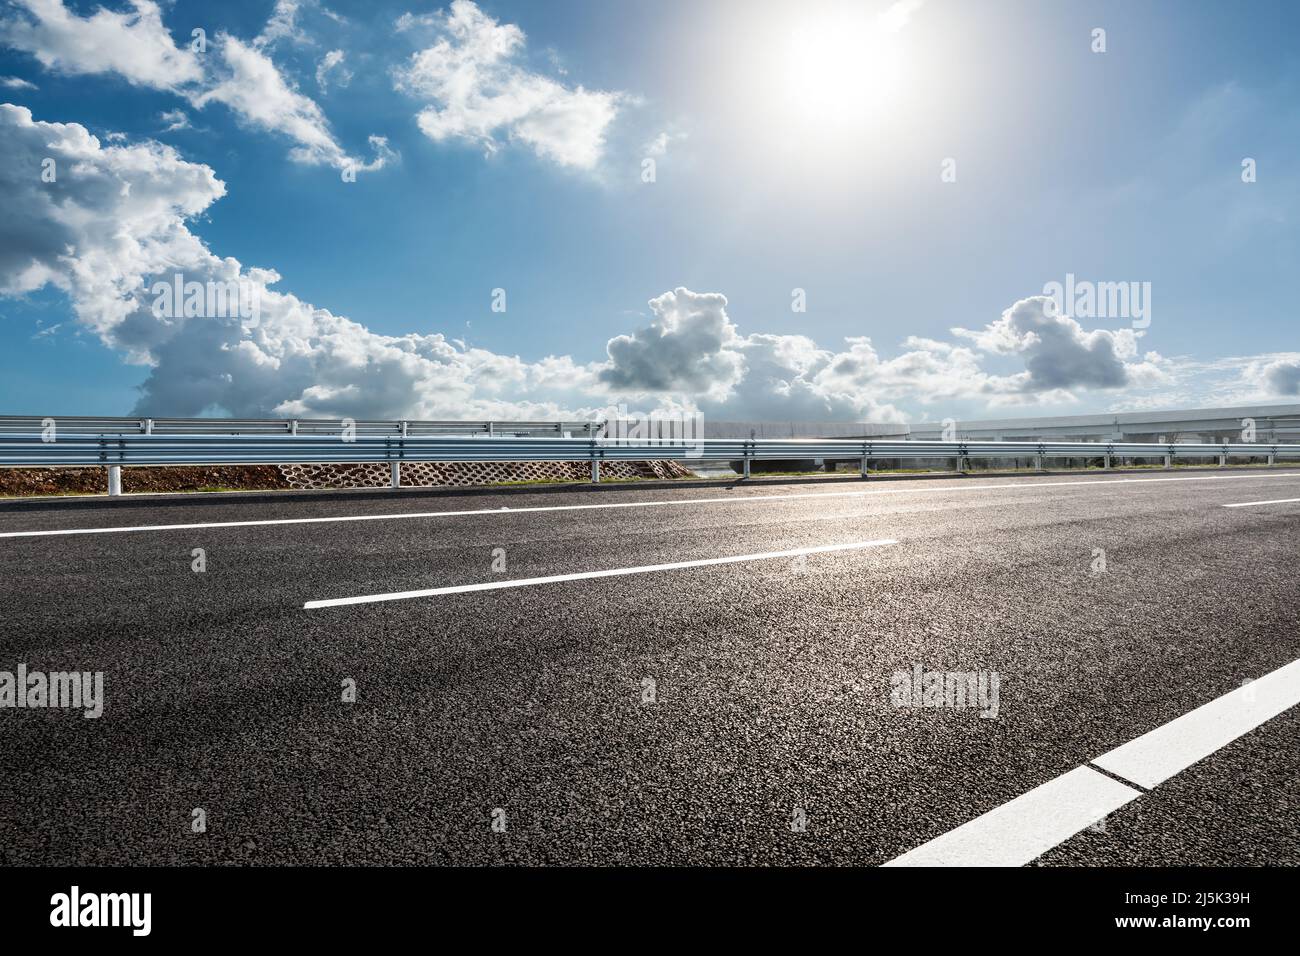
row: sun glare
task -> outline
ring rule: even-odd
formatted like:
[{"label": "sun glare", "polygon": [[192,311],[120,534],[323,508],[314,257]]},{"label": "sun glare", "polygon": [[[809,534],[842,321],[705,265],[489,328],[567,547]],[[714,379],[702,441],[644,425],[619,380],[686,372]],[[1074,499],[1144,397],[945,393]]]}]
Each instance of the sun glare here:
[{"label": "sun glare", "polygon": [[823,127],[838,127],[868,123],[883,118],[897,103],[901,82],[902,62],[897,33],[871,11],[852,9],[810,16],[792,23],[788,36],[783,83],[785,106],[793,115]]}]

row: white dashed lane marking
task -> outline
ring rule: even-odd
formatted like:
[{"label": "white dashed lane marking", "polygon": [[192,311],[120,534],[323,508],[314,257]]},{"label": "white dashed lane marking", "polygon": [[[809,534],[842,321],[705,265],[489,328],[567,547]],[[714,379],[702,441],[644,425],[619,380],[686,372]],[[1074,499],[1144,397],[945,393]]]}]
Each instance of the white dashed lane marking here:
[{"label": "white dashed lane marking", "polygon": [[1222,507],[1235,508],[1293,503],[1300,502],[1300,498],[1290,498],[1288,499],[1280,499],[1224,504]]},{"label": "white dashed lane marking", "polygon": [[1081,830],[1140,796],[1142,792],[1082,765],[889,862],[884,866],[1022,866]]},{"label": "white dashed lane marking", "polygon": [[532,578],[500,581],[350,597],[309,601],[304,604],[304,609],[313,609],[503,589],[532,586],[554,583],[755,561],[767,560],[887,546],[898,543],[893,538],[845,544],[809,547],[781,551],[696,560],[663,564],[574,573]]},{"label": "white dashed lane marking", "polygon": [[1298,660],[1228,693],[1091,761],[1095,766],[1149,789],[1187,768],[1300,702],[1300,664]]},{"label": "white dashed lane marking", "polygon": [[890,861],[886,866],[1020,866],[1028,863],[1100,819],[1278,715],[1300,703],[1300,659],[1228,693],[1093,760],[1092,764],[1123,780],[1117,780],[1085,765],[1074,769]]}]

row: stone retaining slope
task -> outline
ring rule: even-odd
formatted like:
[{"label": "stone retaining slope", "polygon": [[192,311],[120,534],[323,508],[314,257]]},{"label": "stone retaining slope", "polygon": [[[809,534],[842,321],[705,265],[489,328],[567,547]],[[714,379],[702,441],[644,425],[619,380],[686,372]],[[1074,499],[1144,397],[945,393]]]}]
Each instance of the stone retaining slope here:
[{"label": "stone retaining slope", "polygon": [[[401,485],[414,487],[457,486],[526,481],[582,481],[590,478],[590,465],[585,462],[409,462],[401,464]],[[390,469],[387,463],[344,465],[290,465],[278,466],[286,481],[294,488],[338,488],[383,487],[390,484]],[[692,472],[674,461],[612,461],[601,464],[602,478],[626,479],[639,478],[656,478],[665,479],[691,477]]]}]

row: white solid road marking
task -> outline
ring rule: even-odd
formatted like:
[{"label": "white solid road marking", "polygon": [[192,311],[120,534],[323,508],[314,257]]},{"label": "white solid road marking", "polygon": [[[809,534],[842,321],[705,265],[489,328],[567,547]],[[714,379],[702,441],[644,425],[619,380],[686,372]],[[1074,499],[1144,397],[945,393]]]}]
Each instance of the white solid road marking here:
[{"label": "white solid road marking", "polygon": [[728,504],[825,498],[856,498],[896,494],[940,493],[989,490],[1022,490],[1046,487],[1099,486],[1171,482],[1300,478],[1300,473],[1187,476],[1183,477],[1115,479],[1100,477],[1070,481],[1023,481],[1001,484],[959,485],[931,488],[876,489],[867,491],[737,495],[718,497],[511,508],[505,507],[467,510],[233,521],[154,525],[0,532],[0,539],[115,533],[267,526],[412,519],[431,519],[470,516],[656,507],[678,507],[709,504]]},{"label": "white solid road marking", "polygon": [[892,538],[871,541],[801,548],[782,551],[704,559],[672,563],[538,577],[369,595],[354,597],[309,601],[304,604],[304,609],[312,609],[361,604],[538,585],[552,583],[646,573],[661,571],[783,558],[885,546],[899,543]]},{"label": "white solid road marking", "polygon": [[884,866],[1023,866],[1081,830],[1140,796],[1142,792],[1082,765],[889,862]]},{"label": "white solid road marking", "polygon": [[1187,768],[1300,702],[1300,664],[1298,660],[1226,694],[1091,761],[1095,766],[1149,789]]},{"label": "white solid road marking", "polygon": [[1263,505],[1268,505],[1300,502],[1300,498],[1292,498],[1288,499],[1278,499],[1262,501],[1246,502],[1226,504],[1222,507],[1235,508]]},{"label": "white solid road marking", "polygon": [[[887,866],[1022,866],[1140,795],[1141,791],[1082,765],[883,865]],[[1092,765],[1149,790],[1300,702],[1300,659],[1224,695],[1091,761]]]}]

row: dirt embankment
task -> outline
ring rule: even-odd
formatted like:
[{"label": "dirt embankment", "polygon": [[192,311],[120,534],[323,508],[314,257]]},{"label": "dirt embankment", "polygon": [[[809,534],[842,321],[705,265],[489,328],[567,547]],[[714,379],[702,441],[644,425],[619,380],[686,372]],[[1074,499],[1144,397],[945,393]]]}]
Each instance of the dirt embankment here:
[{"label": "dirt embankment", "polygon": [[[277,466],[214,466],[196,467],[122,468],[123,492],[171,492],[228,489],[251,490],[286,489],[292,487]],[[0,469],[0,496],[31,496],[73,494],[102,494],[107,492],[107,469],[100,467],[81,468],[54,468]]]}]

